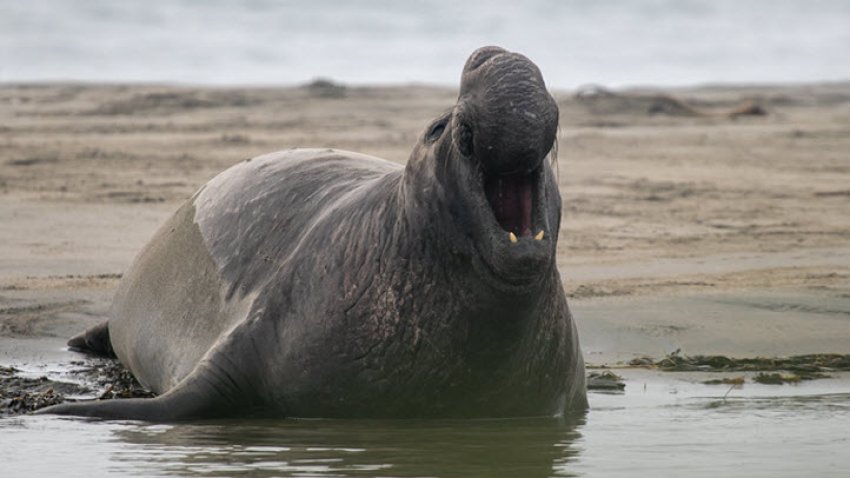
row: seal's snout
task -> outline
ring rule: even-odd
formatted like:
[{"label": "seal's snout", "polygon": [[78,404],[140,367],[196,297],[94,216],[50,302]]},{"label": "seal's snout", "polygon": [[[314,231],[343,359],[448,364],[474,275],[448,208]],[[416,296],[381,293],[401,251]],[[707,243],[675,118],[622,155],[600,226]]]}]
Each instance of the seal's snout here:
[{"label": "seal's snout", "polygon": [[547,90],[541,74],[536,65],[523,55],[506,51],[502,48],[490,46],[476,50],[467,60],[462,76],[460,94],[456,111],[459,131],[455,138],[459,151],[468,156],[474,156],[486,171],[495,174],[509,174],[532,171],[538,167],[554,143],[558,121],[558,106]]},{"label": "seal's snout", "polygon": [[460,95],[455,113],[454,141],[458,151],[478,164],[483,174],[485,194],[496,221],[513,244],[523,237],[541,240],[544,236],[541,220],[543,214],[539,202],[541,187],[541,165],[555,143],[558,120],[558,106],[547,90],[541,74],[536,65],[525,56],[492,46],[478,49],[467,60],[462,77]]}]

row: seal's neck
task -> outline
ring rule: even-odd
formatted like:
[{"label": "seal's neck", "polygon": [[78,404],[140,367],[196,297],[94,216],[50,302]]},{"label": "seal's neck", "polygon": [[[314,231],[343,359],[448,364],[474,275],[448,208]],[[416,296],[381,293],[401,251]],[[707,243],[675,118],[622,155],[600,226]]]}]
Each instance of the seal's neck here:
[{"label": "seal's neck", "polygon": [[398,190],[401,222],[397,225],[404,230],[405,236],[415,243],[409,245],[427,255],[426,259],[446,259],[455,256],[461,259],[470,253],[469,239],[459,221],[459,210],[462,206],[457,197],[457,188],[448,180],[449,172],[447,163],[439,161],[440,153],[417,146],[414,150],[405,168]]},{"label": "seal's neck", "polygon": [[[475,247],[462,222],[463,214],[455,210],[461,206],[448,171],[440,170],[447,167],[437,156],[422,155],[413,156],[399,179],[394,201],[397,205],[385,258],[400,269],[400,294],[395,295],[397,311],[412,310],[416,313],[407,314],[403,323],[414,330],[428,341],[428,348],[462,361],[468,366],[486,369],[496,363],[515,360],[526,351],[538,351],[548,339],[545,334],[556,334],[557,323],[552,312],[558,305],[545,298],[558,297],[553,291],[560,287],[558,279],[541,281],[538,290],[523,295],[510,295],[495,289],[482,280],[473,261],[477,260]],[[434,333],[440,329],[452,333]],[[453,364],[445,364],[448,370]]]},{"label": "seal's neck", "polygon": [[492,286],[492,277],[482,277],[482,257],[472,227],[474,211],[465,195],[469,195],[469,186],[451,163],[452,159],[451,143],[447,141],[430,148],[419,145],[414,149],[400,179],[397,193],[398,219],[394,228],[400,253],[420,267],[429,269],[428,277],[440,277],[459,293],[471,298],[483,307],[503,308],[506,303],[513,304],[526,297],[512,296]]}]

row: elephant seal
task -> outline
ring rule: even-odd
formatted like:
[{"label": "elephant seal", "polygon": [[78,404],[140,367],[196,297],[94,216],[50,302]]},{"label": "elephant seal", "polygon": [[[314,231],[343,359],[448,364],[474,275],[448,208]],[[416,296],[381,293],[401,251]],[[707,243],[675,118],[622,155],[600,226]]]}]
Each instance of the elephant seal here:
[{"label": "elephant seal", "polygon": [[325,149],[295,149],[253,158],[228,169],[206,184],[157,232],[125,274],[115,296],[108,321],[71,340],[70,346],[116,355],[143,385],[159,395],[154,398],[67,403],[44,409],[45,413],[159,421],[236,416],[329,417],[505,417],[557,415],[586,408],[584,366],[575,329],[555,261],[562,204],[552,166],[559,112],[536,65],[523,56],[494,46],[475,50],[464,66],[457,104],[430,124],[415,146],[405,167],[361,154]]}]

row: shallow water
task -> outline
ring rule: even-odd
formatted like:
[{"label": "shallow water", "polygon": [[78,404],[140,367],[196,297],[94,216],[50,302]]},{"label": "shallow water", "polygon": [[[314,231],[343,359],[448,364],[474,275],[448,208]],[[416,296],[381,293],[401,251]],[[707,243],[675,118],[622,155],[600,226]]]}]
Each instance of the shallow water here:
[{"label": "shallow water", "polygon": [[744,385],[741,389],[700,384],[709,374],[673,374],[642,370],[625,370],[627,390],[619,394],[591,393],[591,411],[577,419],[551,419],[419,421],[268,420],[157,424],[92,420],[43,416],[28,416],[0,420],[0,476],[280,476],[321,477],[400,476],[486,476],[490,477],[605,476],[843,476],[850,467],[850,374],[793,386]]}]

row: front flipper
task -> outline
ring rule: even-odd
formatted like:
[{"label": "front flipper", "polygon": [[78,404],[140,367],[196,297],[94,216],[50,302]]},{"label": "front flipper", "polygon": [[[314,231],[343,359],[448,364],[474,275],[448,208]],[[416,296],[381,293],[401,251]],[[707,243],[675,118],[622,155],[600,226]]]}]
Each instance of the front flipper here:
[{"label": "front flipper", "polygon": [[232,377],[210,366],[200,367],[188,377],[163,395],[148,399],[127,399],[93,400],[59,404],[36,411],[35,414],[48,414],[82,416],[109,419],[125,419],[161,422],[249,415],[257,408],[253,393],[246,394]]}]

